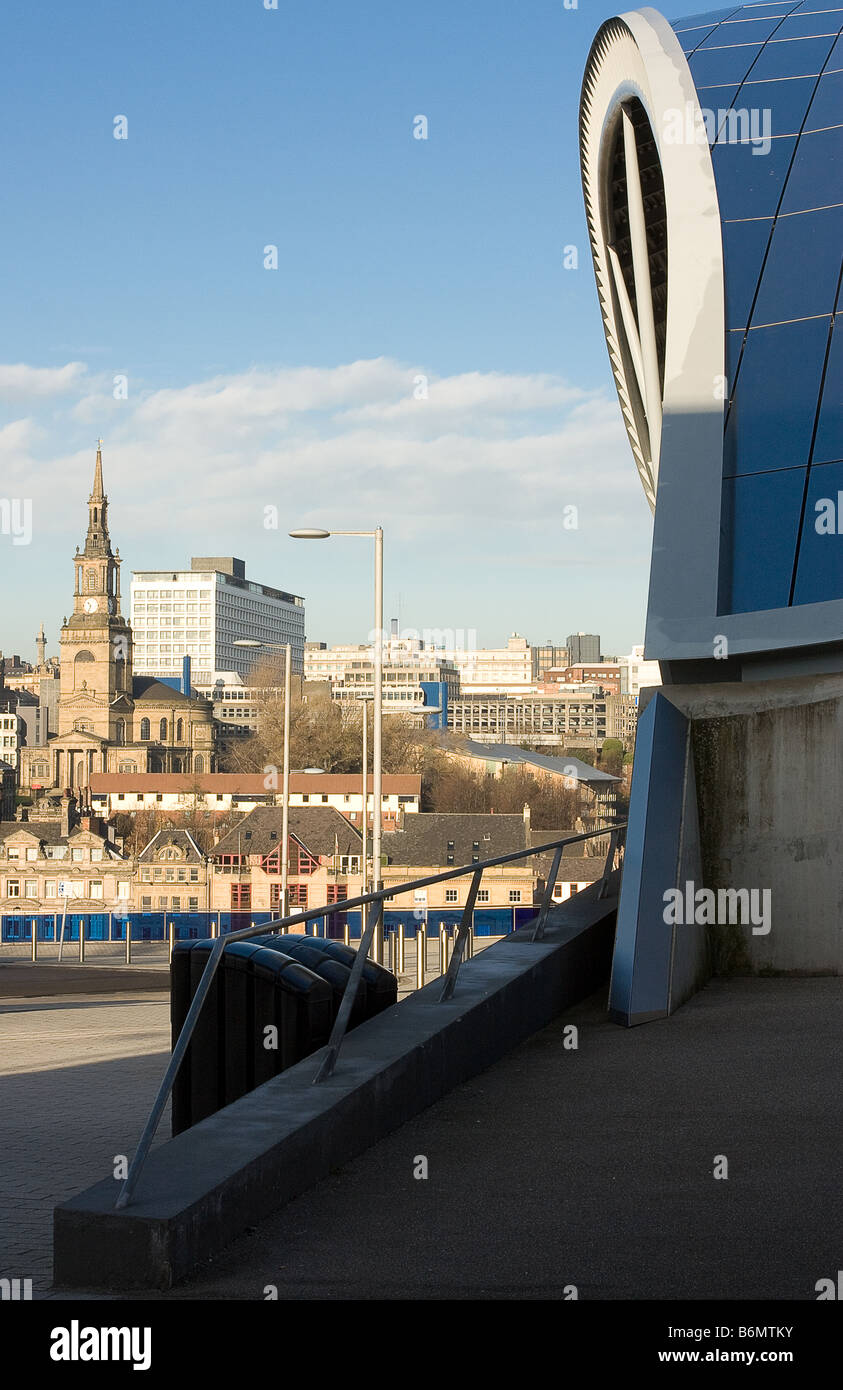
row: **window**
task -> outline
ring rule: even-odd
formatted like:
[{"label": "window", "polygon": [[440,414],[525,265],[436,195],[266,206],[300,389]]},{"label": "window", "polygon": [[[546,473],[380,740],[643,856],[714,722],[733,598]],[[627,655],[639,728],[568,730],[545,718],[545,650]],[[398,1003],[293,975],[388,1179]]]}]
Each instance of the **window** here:
[{"label": "window", "polygon": [[25,885],[25,897],[34,899],[38,897],[38,889],[37,880],[26,880]]},{"label": "window", "polygon": [[141,741],[145,741],[150,739],[150,722],[148,718],[145,717],[140,720],[140,732],[139,736]]},{"label": "window", "polygon": [[141,910],[144,912],[150,912],[152,909],[152,900],[151,896],[142,896],[141,901]]},{"label": "window", "polygon": [[176,741],[180,743],[183,741],[184,731],[184,721],[180,717],[176,724]]},{"label": "window", "polygon": [[119,745],[125,745],[125,731],[126,727],[124,718],[119,718],[116,723],[116,743]]},{"label": "window", "polygon": [[308,891],[308,884],[291,884],[289,887],[289,902],[291,907],[294,906],[305,908],[307,907]]},{"label": "window", "polygon": [[16,879],[8,879],[6,886],[6,896],[9,898],[20,898],[20,880]]},{"label": "window", "polygon": [[88,896],[93,899],[102,899],[103,895],[103,884],[102,880],[91,880],[89,883],[89,889]]},{"label": "window", "polygon": [[17,847],[9,847],[7,851],[8,858],[16,860],[20,858],[20,849]]},{"label": "window", "polygon": [[33,847],[28,847],[26,851],[26,860],[30,862],[37,860],[38,854],[37,848]]},{"label": "window", "polygon": [[168,724],[166,718],[162,718],[159,722],[159,737],[160,741],[166,741]]},{"label": "window", "polygon": [[103,848],[92,848],[90,852],[90,857],[92,862],[98,862],[103,860]]},{"label": "window", "polygon": [[490,900],[490,889],[478,889],[476,900],[477,902],[488,903]]},{"label": "window", "polygon": [[251,907],[251,884],[231,884],[231,910],[249,910]]},{"label": "window", "polygon": [[130,884],[128,880],[118,882],[117,887],[117,895],[118,899],[127,900],[130,896]]},{"label": "window", "polygon": [[509,903],[520,903],[522,899],[522,890],[518,889],[509,889]]},{"label": "window", "polygon": [[188,897],[188,910],[191,912],[196,912],[199,908],[199,901],[198,897]]},{"label": "window", "polygon": [[459,898],[459,891],[455,888],[446,888],[444,894],[446,903],[457,903]]},{"label": "window", "polygon": [[181,900],[179,896],[171,897],[171,906],[172,910],[176,911],[180,911]]},{"label": "window", "polygon": [[45,880],[45,889],[44,896],[48,899],[55,899],[57,895],[57,888],[56,881],[51,879]]},{"label": "window", "polygon": [[189,869],[189,878],[191,883],[195,883],[199,881],[199,869],[194,867]]},{"label": "window", "polygon": [[83,856],[84,852],[81,848],[72,848],[72,862],[80,862],[83,860]]}]

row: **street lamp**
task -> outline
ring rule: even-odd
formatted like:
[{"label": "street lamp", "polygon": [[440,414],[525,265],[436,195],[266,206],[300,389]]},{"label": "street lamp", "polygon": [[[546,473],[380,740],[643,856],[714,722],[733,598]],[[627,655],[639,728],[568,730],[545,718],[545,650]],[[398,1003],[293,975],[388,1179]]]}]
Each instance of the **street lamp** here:
[{"label": "street lamp", "polygon": [[[382,738],[383,716],[382,698],[383,634],[383,528],[378,527],[373,530],[330,530],[318,528],[300,528],[289,533],[292,539],[321,540],[334,536],[363,536],[374,540],[374,640],[373,795],[374,806],[372,848],[374,891],[382,889],[381,868],[382,819]],[[382,922],[378,925],[374,947],[375,960],[380,963],[382,956]]]},{"label": "street lamp", "polygon": [[368,867],[367,858],[368,784],[368,750],[367,746],[368,724],[368,703],[373,700],[373,696],[363,694],[356,697],[362,705],[362,876],[362,892],[364,896],[367,891]]},{"label": "street lamp", "polygon": [[282,837],[281,872],[281,917],[286,918],[289,908],[288,896],[289,817],[290,739],[291,654],[291,644],[277,644],[265,642],[255,639],[234,639],[232,646],[242,648],[285,651],[284,702],[284,730],[282,792]]}]

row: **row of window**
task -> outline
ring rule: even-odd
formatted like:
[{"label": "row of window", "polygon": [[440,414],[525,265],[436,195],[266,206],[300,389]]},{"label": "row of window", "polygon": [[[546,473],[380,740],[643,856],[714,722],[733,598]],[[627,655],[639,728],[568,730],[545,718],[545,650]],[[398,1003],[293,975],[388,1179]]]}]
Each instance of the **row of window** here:
[{"label": "row of window", "polygon": [[[155,898],[156,910],[161,911],[169,911],[180,912],[182,908],[182,899],[179,895],[169,897],[162,895]],[[153,911],[153,897],[145,894],[141,899],[141,911],[148,912]],[[199,908],[199,897],[188,897],[186,901],[186,911],[197,912]]]},{"label": "row of window", "polygon": [[176,868],[168,867],[164,869],[157,867],[153,869],[144,866],[140,871],[140,881],[145,882],[199,882],[199,868],[186,869],[182,867]]},{"label": "row of window", "polygon": [[[39,850],[37,846],[22,847],[18,846],[9,846],[4,850],[0,847],[0,858],[5,853],[5,857],[11,860],[25,860],[30,862],[37,861],[39,857]],[[104,860],[104,851],[102,847],[73,847],[71,851],[71,862],[98,862]],[[45,846],[45,857],[64,857],[64,855],[56,855],[54,851],[58,849],[64,850],[66,846]]]},{"label": "row of window", "polygon": [[[11,878],[5,880],[5,896],[10,899],[56,899],[60,897],[86,897],[92,899],[103,899],[103,883],[101,879],[96,880],[74,881],[72,886],[77,892],[62,894],[58,892],[59,880],[53,879],[44,880],[40,893],[38,880],[30,880]],[[121,899],[129,899],[131,886],[129,880],[120,880],[117,885],[117,897]]]}]

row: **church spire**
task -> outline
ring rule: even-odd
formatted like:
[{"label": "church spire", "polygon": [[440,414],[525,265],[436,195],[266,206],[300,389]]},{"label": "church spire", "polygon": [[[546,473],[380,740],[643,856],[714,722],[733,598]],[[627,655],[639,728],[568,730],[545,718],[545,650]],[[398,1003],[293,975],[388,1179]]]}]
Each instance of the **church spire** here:
[{"label": "church spire", "polygon": [[111,556],[111,551],[107,520],[108,499],[104,491],[102,468],[102,439],[98,439],[93,487],[88,501],[89,511],[89,523],[84,552],[85,556]]}]

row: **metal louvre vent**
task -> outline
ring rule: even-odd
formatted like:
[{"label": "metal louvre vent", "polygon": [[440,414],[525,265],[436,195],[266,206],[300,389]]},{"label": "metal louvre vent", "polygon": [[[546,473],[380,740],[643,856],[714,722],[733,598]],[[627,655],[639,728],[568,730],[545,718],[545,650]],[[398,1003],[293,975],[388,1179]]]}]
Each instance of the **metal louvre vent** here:
[{"label": "metal louvre vent", "polygon": [[[667,229],[664,182],[656,144],[646,112],[640,102],[634,98],[624,103],[622,110],[630,117],[634,129],[639,181],[643,203],[649,270],[650,297],[652,304],[660,384],[663,391],[666,331],[667,291]],[[619,113],[609,164],[610,176],[608,223],[611,244],[616,252],[625,284],[640,328],[640,320],[636,295],[628,198],[627,167],[622,117]]]}]

